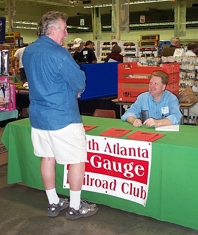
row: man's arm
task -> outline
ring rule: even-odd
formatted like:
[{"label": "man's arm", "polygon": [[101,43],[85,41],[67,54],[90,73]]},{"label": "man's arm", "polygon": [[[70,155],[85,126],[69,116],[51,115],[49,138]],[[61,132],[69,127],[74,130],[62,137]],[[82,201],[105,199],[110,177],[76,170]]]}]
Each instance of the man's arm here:
[{"label": "man's arm", "polygon": [[11,60],[12,67],[15,68],[15,63],[18,58],[14,56]]},{"label": "man's arm", "polygon": [[142,126],[142,121],[138,118],[132,117],[134,116],[130,116],[125,120],[130,123],[135,127],[139,127]]},{"label": "man's arm", "polygon": [[142,94],[138,96],[136,101],[130,106],[122,116],[121,119],[124,121],[126,121],[130,123],[134,126],[136,127],[141,126],[142,126],[142,121],[140,119],[140,115],[142,108],[142,103],[145,102],[145,97],[147,97],[147,95],[146,94]]},{"label": "man's arm", "polygon": [[95,55],[95,53],[92,49],[89,51],[89,55],[91,59],[92,63],[97,63],[97,59]]},{"label": "man's arm", "polygon": [[167,118],[161,119],[148,118],[143,124],[149,127],[154,126],[156,127],[169,125],[173,125],[175,123],[173,123],[168,119]]}]

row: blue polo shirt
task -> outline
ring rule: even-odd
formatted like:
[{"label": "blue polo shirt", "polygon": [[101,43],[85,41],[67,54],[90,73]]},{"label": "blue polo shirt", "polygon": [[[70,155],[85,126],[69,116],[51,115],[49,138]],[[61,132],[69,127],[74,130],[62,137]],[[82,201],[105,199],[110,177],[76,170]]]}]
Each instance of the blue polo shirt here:
[{"label": "blue polo shirt", "polygon": [[168,119],[175,125],[180,123],[181,121],[182,115],[180,111],[179,101],[175,95],[167,90],[165,90],[160,100],[156,102],[153,98],[151,94],[148,92],[143,93],[138,96],[136,102],[133,104],[131,106],[122,116],[121,118],[124,122],[129,116],[133,116],[135,118],[140,118],[141,116],[141,110],[148,110],[149,116],[150,118],[159,119],[167,118]]},{"label": "blue polo shirt", "polygon": [[67,49],[64,48],[48,37],[46,36],[42,36],[26,48],[23,55],[22,60],[28,81],[29,89],[29,100],[30,98],[29,114],[31,125],[35,128],[45,130],[55,130],[63,128],[72,123],[82,123],[78,105],[77,94],[84,91],[86,78],[84,73],[76,63]]}]

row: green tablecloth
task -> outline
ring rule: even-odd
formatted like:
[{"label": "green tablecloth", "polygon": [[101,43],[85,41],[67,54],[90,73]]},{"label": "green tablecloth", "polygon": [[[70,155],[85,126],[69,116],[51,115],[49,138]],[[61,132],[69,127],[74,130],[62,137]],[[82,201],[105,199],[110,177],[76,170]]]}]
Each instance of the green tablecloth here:
[{"label": "green tablecloth", "polygon": [[[148,197],[146,207],[136,203],[126,200],[98,193],[83,191],[82,196],[93,202],[106,205],[123,210],[155,218],[162,221],[166,221],[193,228],[198,230],[198,139],[198,126],[181,125],[179,132],[157,132],[166,134],[166,136],[152,143],[152,162]],[[43,190],[43,185],[40,173],[40,158],[34,157],[30,136],[30,126],[29,119],[23,119],[7,124],[3,134],[2,140],[8,150],[8,184],[22,182],[31,187]],[[89,125],[97,125],[98,127],[87,132],[87,134],[94,135],[98,135],[102,132],[112,127],[131,129],[135,132],[138,130],[155,132],[155,129],[146,127],[136,128],[127,123],[117,119],[112,119],[83,116],[83,123]],[[64,195],[69,195],[67,190],[62,188],[63,170],[63,166],[57,164],[57,192]]]}]

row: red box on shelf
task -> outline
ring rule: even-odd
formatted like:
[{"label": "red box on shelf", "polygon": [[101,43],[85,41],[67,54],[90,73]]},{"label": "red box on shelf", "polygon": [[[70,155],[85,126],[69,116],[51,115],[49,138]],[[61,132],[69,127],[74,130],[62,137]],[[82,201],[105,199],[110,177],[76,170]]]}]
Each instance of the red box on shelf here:
[{"label": "red box on shelf", "polygon": [[139,66],[137,62],[124,62],[126,63],[122,63],[118,64],[118,82],[133,82],[137,83],[142,81],[139,80],[147,81],[147,78],[149,81],[149,75],[150,77],[151,73],[157,70],[163,71],[167,73],[169,76],[169,74],[178,73],[179,76],[180,67],[179,63],[175,62],[173,63],[163,64],[160,66]]},{"label": "red box on shelf", "polygon": [[179,93],[179,82],[175,82],[175,83],[168,84],[166,88],[166,89],[170,91],[176,95],[180,94]]},{"label": "red box on shelf", "polygon": [[120,101],[127,102],[125,101],[133,102],[136,100],[137,96],[143,92],[148,91],[148,85],[150,81],[150,77],[151,73],[157,70],[163,71],[167,73],[169,78],[167,89],[177,95],[179,94],[179,82],[180,78],[179,75],[180,67],[179,63],[174,62],[174,63],[163,64],[160,66],[139,66],[137,62],[126,62],[124,63],[118,64],[118,100]]}]

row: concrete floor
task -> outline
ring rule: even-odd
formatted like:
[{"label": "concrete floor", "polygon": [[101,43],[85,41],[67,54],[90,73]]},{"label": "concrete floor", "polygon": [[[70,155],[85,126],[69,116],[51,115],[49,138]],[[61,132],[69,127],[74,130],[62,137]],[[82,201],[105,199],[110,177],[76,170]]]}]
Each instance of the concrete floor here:
[{"label": "concrete floor", "polygon": [[95,216],[74,221],[70,221],[65,218],[65,211],[61,212],[57,218],[49,218],[46,216],[47,204],[47,200],[44,191],[40,191],[17,184],[11,185],[6,184],[7,165],[4,165],[0,167],[0,234],[5,235],[82,235],[198,235],[198,231],[173,224],[164,222],[161,222],[154,219],[126,212],[101,205],[99,205],[99,211]]}]

